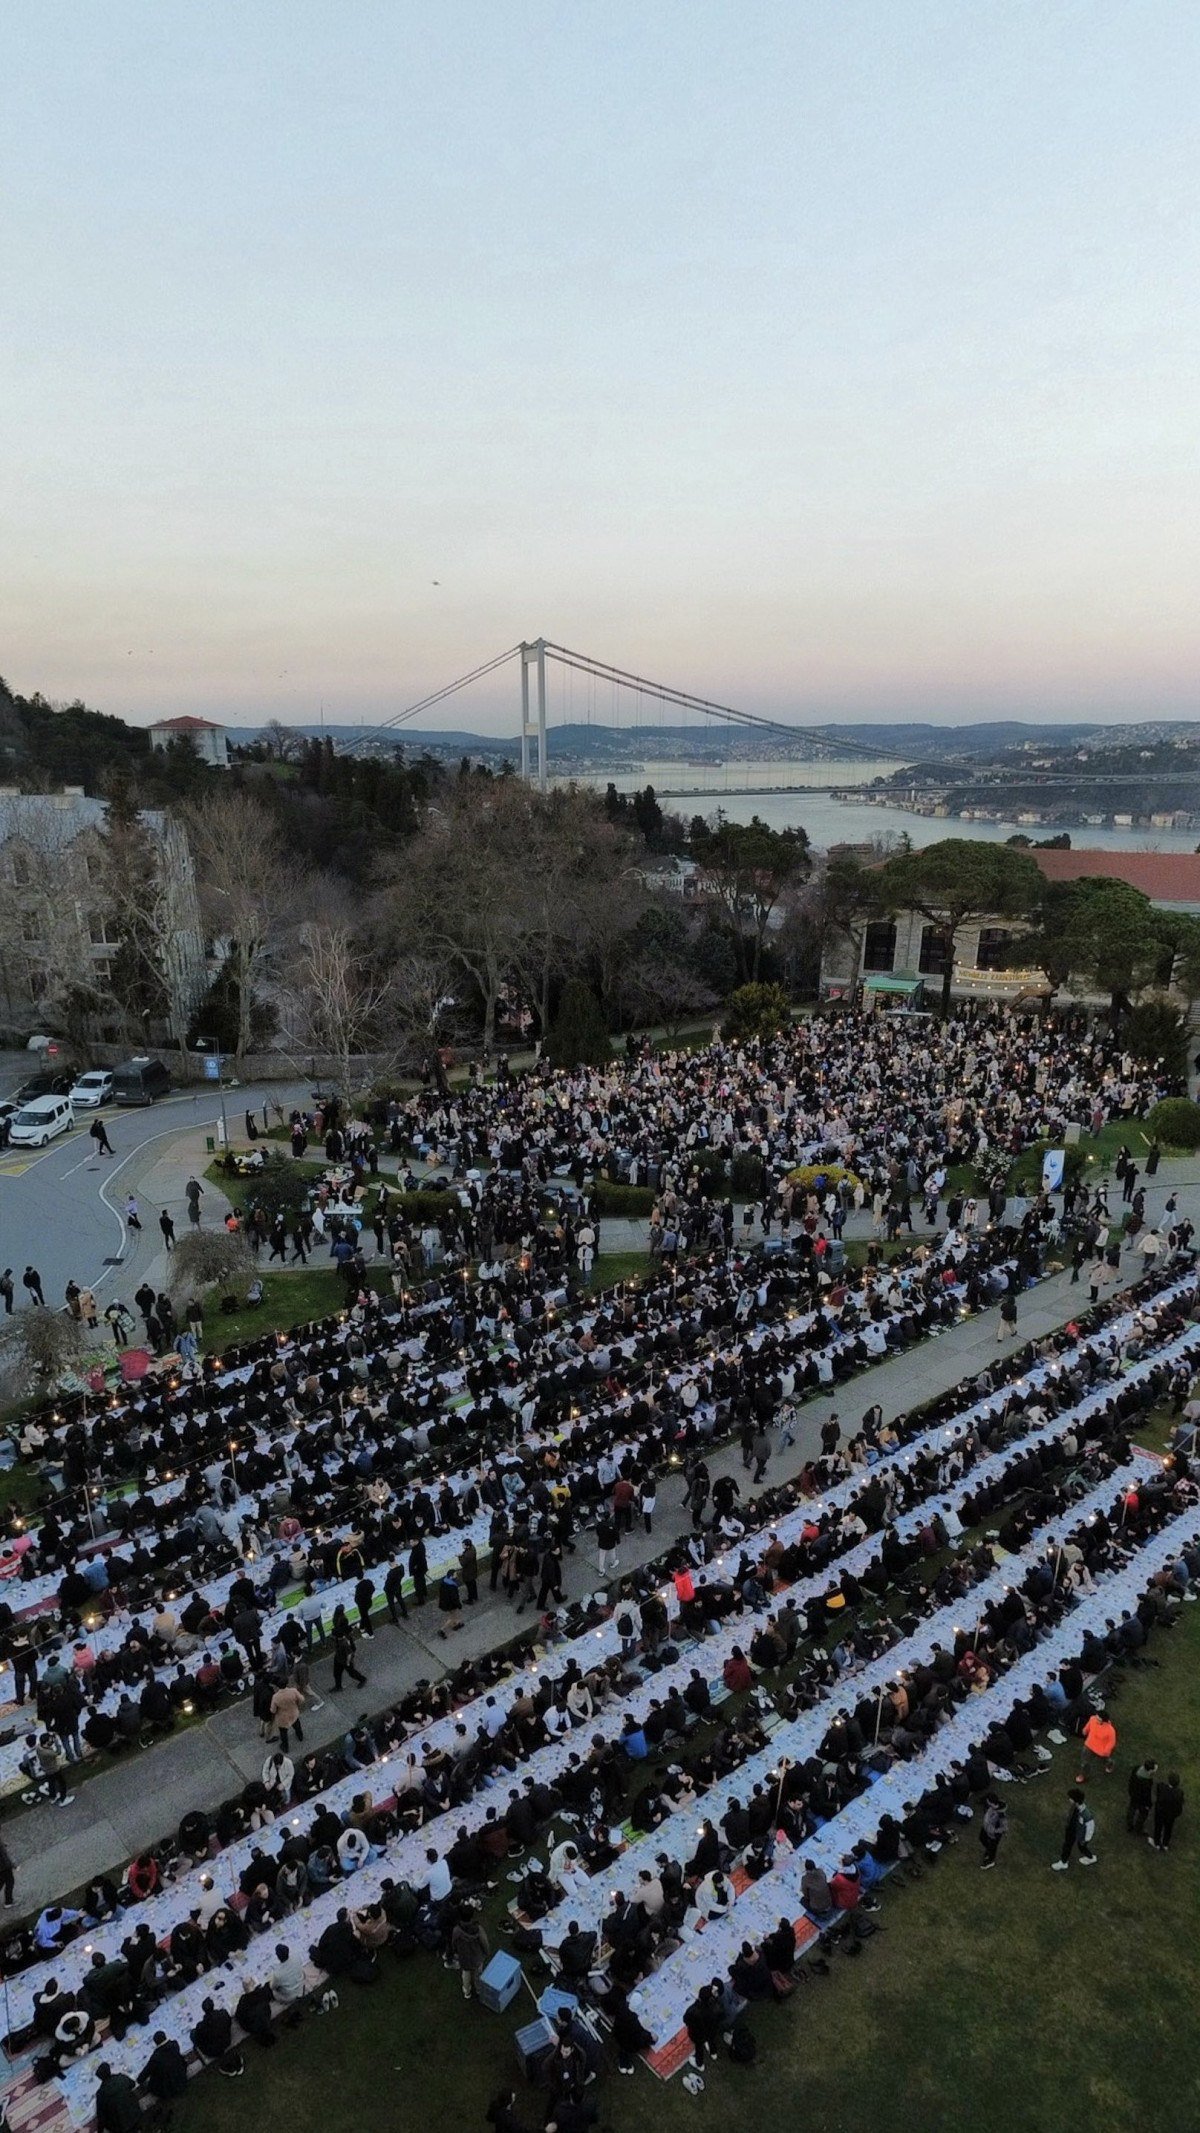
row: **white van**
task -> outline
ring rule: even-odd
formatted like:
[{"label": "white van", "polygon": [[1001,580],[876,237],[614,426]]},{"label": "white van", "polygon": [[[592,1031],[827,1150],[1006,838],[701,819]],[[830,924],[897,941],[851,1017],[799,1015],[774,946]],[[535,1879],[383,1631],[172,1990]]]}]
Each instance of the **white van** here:
[{"label": "white van", "polygon": [[34,1099],[22,1107],[12,1119],[10,1127],[10,1144],[45,1147],[51,1139],[71,1129],[74,1123],[74,1112],[70,1098],[59,1095],[48,1095]]}]

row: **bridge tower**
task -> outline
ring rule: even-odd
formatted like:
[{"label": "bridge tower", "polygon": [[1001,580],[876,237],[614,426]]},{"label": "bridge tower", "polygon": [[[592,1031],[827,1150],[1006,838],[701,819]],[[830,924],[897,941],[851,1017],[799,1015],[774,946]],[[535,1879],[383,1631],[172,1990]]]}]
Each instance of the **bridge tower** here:
[{"label": "bridge tower", "polygon": [[[519,647],[521,678],[521,777],[526,782],[535,782],[540,791],[547,790],[547,751],[546,640],[540,638],[533,642],[522,642]],[[536,669],[536,725],[530,725],[530,666]],[[537,740],[537,761],[536,778],[532,775],[530,757],[530,738],[535,732]]]}]

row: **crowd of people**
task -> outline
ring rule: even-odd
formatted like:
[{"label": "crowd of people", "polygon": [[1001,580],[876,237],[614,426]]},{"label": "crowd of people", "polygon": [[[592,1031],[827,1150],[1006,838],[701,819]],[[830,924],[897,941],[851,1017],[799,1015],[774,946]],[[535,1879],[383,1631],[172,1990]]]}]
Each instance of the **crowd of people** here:
[{"label": "crowd of people", "polygon": [[[638,1054],[607,1070],[428,1086],[375,1126],[401,1157],[450,1174],[456,1195],[434,1242],[376,1192],[374,1223],[393,1280],[376,1296],[352,1265],[345,1313],[222,1359],[193,1359],[125,1397],[80,1396],[27,1419],[22,1449],[46,1477],[48,1506],[35,1526],[9,1517],[2,1652],[15,1702],[38,1711],[19,1763],[32,1792],[66,1800],[69,1764],[89,1750],[118,1751],[247,1689],[270,1743],[261,1776],[217,1808],[197,1804],[170,1840],[9,1936],[5,1968],[37,1979],[23,2025],[47,2073],[88,2070],[115,2131],[130,2063],[97,2065],[98,2044],[202,1994],[194,2023],[156,2039],[142,2089],[157,2098],[188,2053],[235,2071],[241,2038],[262,2037],[323,1978],[367,1976],[386,1947],[436,1946],[472,1993],[491,1949],[477,1909],[505,1861],[520,1860],[517,1932],[604,2016],[624,2070],[655,2039],[632,2004],[698,1914],[718,1921],[737,1906],[732,1874],[769,1876],[777,1845],[798,1856],[887,1769],[921,1759],[969,1698],[992,1697],[979,1740],[883,1837],[857,1841],[825,1886],[816,1860],[796,1907],[821,1924],[843,1913],[854,1949],[870,1934],[872,1881],[935,1851],[972,1800],[999,1848],[997,1773],[1022,1779],[1047,1703],[1000,1714],[1005,1674],[1144,1543],[1175,1528],[1197,1499],[1185,1448],[1165,1475],[1130,1468],[1130,1416],[1190,1388],[1190,1232],[1165,1234],[1132,1312],[1107,1299],[1021,1383],[1016,1354],[951,1398],[893,1424],[871,1407],[850,1436],[835,1421],[794,1482],[754,1495],[795,1435],[802,1400],[997,1301],[1011,1343],[1020,1293],[1061,1245],[1060,1211],[1046,1193],[1012,1204],[1000,1176],[1033,1133],[1139,1116],[1163,1082],[1085,1026],[989,1017],[907,1027],[849,1018],[681,1063]],[[535,1620],[543,1671],[510,1652],[468,1660],[320,1750],[301,1754],[313,1651],[329,1639],[339,1687],[379,1623],[432,1601],[448,1642],[484,1578]],[[965,1532],[993,1519],[1010,1555],[1084,1501],[1096,1507],[1078,1532],[1068,1520],[1048,1590],[1043,1556],[1012,1594],[865,1709],[823,1706],[995,1576],[997,1556]],[[639,1288],[582,1297],[574,1283],[596,1173],[656,1192],[652,1272]],[[730,2033],[745,2003],[785,1991],[803,1940],[785,1917],[686,2010],[696,2080],[713,2035]],[[707,1815],[695,1850],[652,1855],[604,1916],[549,1937],[554,1913],[601,1888],[623,1823],[634,1851],[758,1766],[739,1795]],[[1068,1720],[1087,1724],[1087,1682],[1169,1618],[1200,1565],[1183,1544],[1138,1605],[1080,1654]],[[677,1473],[692,1523],[656,1576],[619,1573],[624,1535],[653,1532],[660,1490]],[[871,1206],[878,1229],[909,1230],[915,1197],[935,1234],[849,1267],[839,1242],[849,1207]],[[345,1207],[378,1168],[375,1137],[322,1119]],[[561,1563],[593,1531],[608,1593],[566,1607]],[[770,1726],[820,1721],[810,1756],[773,1767]],[[755,1164],[758,1244],[737,1238],[729,1183]],[[588,2042],[568,2027],[558,2042],[560,2103],[582,2088]],[[967,1159],[993,1184],[975,1201],[947,1189],[947,1169]],[[709,1471],[713,1446],[739,1442],[747,1481]],[[204,1980],[245,1959],[237,2003]],[[169,1931],[127,1914],[172,1904]],[[106,1938],[78,1974],[82,1932]]]}]

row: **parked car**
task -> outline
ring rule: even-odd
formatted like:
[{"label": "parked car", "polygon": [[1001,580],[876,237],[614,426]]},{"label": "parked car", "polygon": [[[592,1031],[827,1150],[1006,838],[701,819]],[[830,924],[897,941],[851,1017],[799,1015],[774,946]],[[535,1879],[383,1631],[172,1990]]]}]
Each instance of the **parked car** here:
[{"label": "parked car", "polygon": [[69,1071],[43,1071],[30,1077],[18,1087],[14,1093],[15,1101],[20,1105],[27,1104],[48,1095],[63,1096],[69,1095],[75,1076]]},{"label": "parked car", "polygon": [[136,1057],[114,1069],[112,1077],[114,1099],[119,1106],[149,1105],[171,1089],[170,1073],[162,1062],[148,1057]]},{"label": "parked car", "polygon": [[74,1113],[69,1097],[58,1094],[39,1096],[19,1109],[11,1123],[10,1140],[13,1145],[46,1146],[50,1140],[71,1129],[74,1123]]},{"label": "parked car", "polygon": [[75,1108],[93,1108],[111,1100],[113,1095],[113,1074],[111,1070],[91,1069],[81,1074],[69,1091],[71,1102]]}]

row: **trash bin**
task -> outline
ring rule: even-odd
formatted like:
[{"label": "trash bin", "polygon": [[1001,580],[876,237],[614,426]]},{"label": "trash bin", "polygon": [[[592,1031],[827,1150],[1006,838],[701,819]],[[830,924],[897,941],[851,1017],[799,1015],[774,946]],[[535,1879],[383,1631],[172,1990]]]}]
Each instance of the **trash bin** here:
[{"label": "trash bin", "polygon": [[205,1141],[206,1152],[212,1156],[215,1152],[215,1141],[214,1137],[206,1134]]}]

